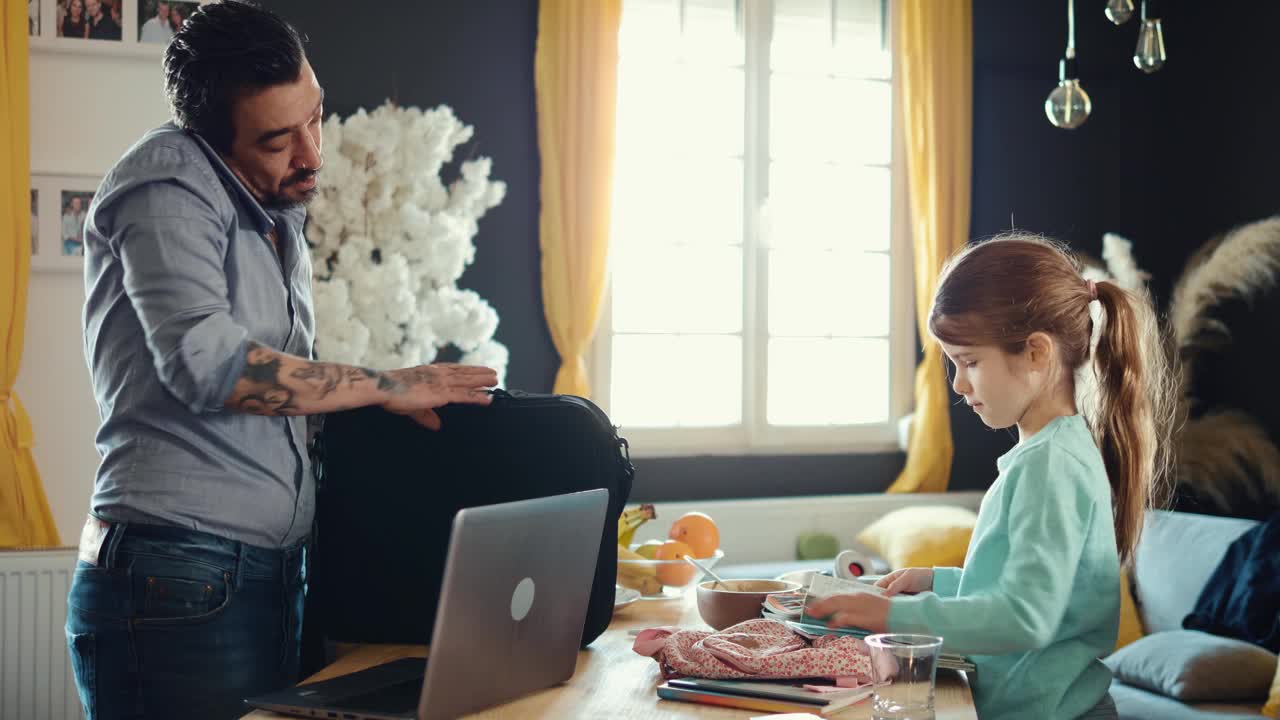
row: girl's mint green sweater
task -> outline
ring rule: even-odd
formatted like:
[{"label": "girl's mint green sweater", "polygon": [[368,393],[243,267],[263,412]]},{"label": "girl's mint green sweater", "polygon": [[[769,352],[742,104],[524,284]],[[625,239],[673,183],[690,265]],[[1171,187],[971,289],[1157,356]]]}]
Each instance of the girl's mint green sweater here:
[{"label": "girl's mint green sweater", "polygon": [[933,592],[893,598],[888,624],[891,632],[942,635],[946,651],[969,655],[978,668],[973,691],[982,720],[1012,720],[1016,718],[1073,719],[1094,707],[1108,691],[1112,675],[1099,659],[1113,651],[1117,638],[1120,598],[1119,562],[1114,532],[1110,487],[1102,459],[1083,418],[1077,415],[1059,417],[998,459],[999,476],[984,497],[963,568],[934,568]]}]

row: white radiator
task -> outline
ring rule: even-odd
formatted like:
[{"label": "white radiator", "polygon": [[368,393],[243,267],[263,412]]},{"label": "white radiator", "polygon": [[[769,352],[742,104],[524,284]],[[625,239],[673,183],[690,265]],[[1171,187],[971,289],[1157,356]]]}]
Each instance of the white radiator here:
[{"label": "white radiator", "polygon": [[0,720],[79,720],[83,717],[75,687],[64,631],[68,593],[77,555],[73,548],[44,551],[0,551]]}]

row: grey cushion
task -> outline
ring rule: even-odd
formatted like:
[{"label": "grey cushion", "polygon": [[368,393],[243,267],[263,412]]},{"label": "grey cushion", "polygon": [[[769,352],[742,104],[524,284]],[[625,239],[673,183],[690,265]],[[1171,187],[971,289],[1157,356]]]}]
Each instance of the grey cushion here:
[{"label": "grey cushion", "polygon": [[1256,705],[1201,704],[1191,705],[1115,681],[1111,687],[1110,693],[1115,703],[1120,720],[1259,720],[1263,717],[1259,713],[1260,707]]},{"label": "grey cushion", "polygon": [[1276,670],[1277,656],[1265,649],[1242,641],[1220,637],[1199,631],[1181,630],[1157,633],[1146,636],[1120,649],[1104,660],[1115,676],[1126,683],[1184,701],[1239,701],[1254,700],[1260,705],[1264,702]]},{"label": "grey cushion", "polygon": [[1145,527],[1134,561],[1134,591],[1146,632],[1151,633],[1182,629],[1182,621],[1190,612],[1209,577],[1221,561],[1229,544],[1258,523],[1251,520],[1159,511],[1147,513]]}]

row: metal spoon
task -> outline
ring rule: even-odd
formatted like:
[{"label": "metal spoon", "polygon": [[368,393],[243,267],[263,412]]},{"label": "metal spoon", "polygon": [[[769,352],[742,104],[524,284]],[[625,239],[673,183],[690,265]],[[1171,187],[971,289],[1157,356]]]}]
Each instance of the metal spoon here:
[{"label": "metal spoon", "polygon": [[707,567],[703,565],[692,557],[684,556],[684,559],[688,562],[712,577],[715,581],[714,587],[724,584],[723,580]]}]

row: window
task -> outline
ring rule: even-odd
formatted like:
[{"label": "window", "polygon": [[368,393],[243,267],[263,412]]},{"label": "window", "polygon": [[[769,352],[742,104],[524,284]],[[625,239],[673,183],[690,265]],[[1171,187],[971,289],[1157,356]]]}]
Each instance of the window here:
[{"label": "window", "polygon": [[621,31],[610,288],[591,358],[594,395],[641,454],[849,451],[889,448],[894,444],[896,420],[905,413],[914,358],[909,260],[894,217],[902,208],[896,144],[887,0],[625,0]]}]

